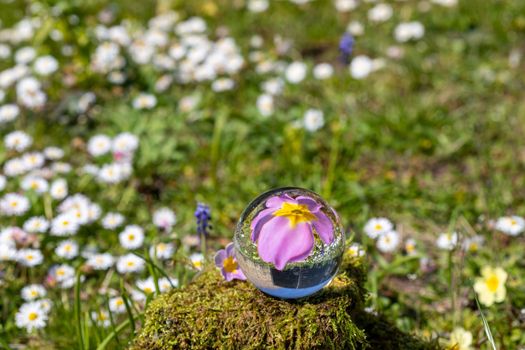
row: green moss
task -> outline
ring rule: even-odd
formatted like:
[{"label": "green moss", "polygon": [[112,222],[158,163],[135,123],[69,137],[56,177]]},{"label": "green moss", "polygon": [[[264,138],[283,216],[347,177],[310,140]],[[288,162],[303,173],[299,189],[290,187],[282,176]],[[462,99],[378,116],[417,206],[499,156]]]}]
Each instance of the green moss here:
[{"label": "green moss", "polygon": [[[434,347],[402,333],[387,323],[364,313],[362,309],[365,292],[363,287],[366,272],[360,260],[345,256],[340,274],[321,292],[307,299],[292,301],[285,301],[267,296],[259,291],[249,283],[240,281],[224,282],[218,271],[213,268],[208,268],[186,287],[161,296],[152,302],[148,309],[145,324],[133,347],[137,350],[154,349],[257,349],[265,348],[278,349],[355,349],[376,348],[377,336],[396,339],[386,339],[384,349],[433,349]],[[401,344],[413,344],[410,348],[402,347]]]}]

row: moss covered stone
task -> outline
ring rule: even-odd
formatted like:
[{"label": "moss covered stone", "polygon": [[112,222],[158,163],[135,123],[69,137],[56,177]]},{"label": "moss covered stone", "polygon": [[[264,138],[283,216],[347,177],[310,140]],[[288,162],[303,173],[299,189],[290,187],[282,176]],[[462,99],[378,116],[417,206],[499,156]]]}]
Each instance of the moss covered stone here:
[{"label": "moss covered stone", "polygon": [[152,302],[148,308],[145,324],[133,346],[135,350],[156,349],[324,349],[436,349],[435,344],[429,344],[401,332],[382,320],[361,310],[366,292],[363,287],[366,276],[366,272],[360,260],[345,255],[341,271],[327,288],[318,294],[302,300],[286,301],[270,297],[262,293],[249,283],[240,281],[224,282],[219,272],[211,267],[205,270],[188,286],[161,296]]}]

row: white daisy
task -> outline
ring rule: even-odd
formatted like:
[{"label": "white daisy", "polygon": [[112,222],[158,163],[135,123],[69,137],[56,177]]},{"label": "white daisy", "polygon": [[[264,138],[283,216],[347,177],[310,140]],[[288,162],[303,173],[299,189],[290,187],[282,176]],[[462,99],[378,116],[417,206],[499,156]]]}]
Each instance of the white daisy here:
[{"label": "white daisy", "polygon": [[159,243],[150,247],[150,255],[152,256],[156,256],[157,259],[164,260],[169,259],[173,256],[175,247],[172,243]]},{"label": "white daisy", "polygon": [[17,259],[17,251],[14,244],[13,245],[0,242],[0,261],[13,261]]},{"label": "white daisy", "polygon": [[304,127],[307,131],[314,132],[323,127],[324,123],[324,115],[323,111],[316,109],[308,109],[305,113],[303,119],[303,123]]},{"label": "white daisy", "polygon": [[133,254],[130,253],[125,255],[118,258],[116,266],[118,272],[122,274],[129,273],[135,273],[143,271],[144,267],[144,260],[140,258]]},{"label": "white daisy", "polygon": [[386,21],[392,17],[393,11],[392,7],[388,4],[380,3],[375,6],[368,11],[368,17],[370,21],[375,22],[382,22]]},{"label": "white daisy", "polygon": [[155,107],[157,103],[157,99],[154,95],[145,93],[141,93],[133,100],[132,104],[133,108],[138,109],[151,109]]},{"label": "white daisy", "polygon": [[27,220],[26,221],[23,226],[24,231],[32,233],[41,233],[46,232],[49,227],[49,223],[43,216],[40,216],[36,217],[32,217]]},{"label": "white daisy", "polygon": [[256,105],[258,110],[261,115],[266,117],[272,115],[274,111],[274,101],[273,96],[272,96],[268,94],[261,94],[257,99]]},{"label": "white daisy", "polygon": [[28,199],[24,196],[16,193],[9,193],[5,195],[0,199],[0,210],[4,215],[11,216],[20,216],[26,213],[30,208],[30,203]]},{"label": "white daisy", "polygon": [[189,258],[193,267],[199,270],[201,270],[203,266],[204,258],[203,254],[201,253],[194,253],[190,255]]},{"label": "white daisy", "polygon": [[104,328],[108,328],[111,324],[111,322],[108,311],[100,310],[98,311],[93,311],[91,314],[92,319],[100,326]]},{"label": "white daisy", "polygon": [[88,153],[93,156],[96,157],[106,154],[110,151],[112,146],[112,142],[111,138],[106,135],[101,134],[92,137],[88,142],[87,147]]},{"label": "white daisy", "polygon": [[36,302],[30,302],[22,305],[18,311],[15,316],[15,322],[18,328],[25,328],[29,332],[35,329],[45,328],[48,316],[47,315],[42,308],[40,303]]},{"label": "white daisy", "polygon": [[48,56],[43,56],[36,59],[34,63],[34,69],[37,74],[45,76],[49,75],[55,72],[58,68],[58,62],[53,56],[47,55]]},{"label": "white daisy", "polygon": [[114,229],[122,225],[125,219],[124,216],[118,213],[113,213],[111,212],[106,214],[102,220],[102,226],[106,229]]},{"label": "white daisy", "polygon": [[375,239],[381,235],[389,231],[393,230],[393,225],[391,221],[385,218],[372,218],[367,221],[364,227],[365,232],[370,238]]},{"label": "white daisy", "polygon": [[169,231],[176,222],[176,217],[175,213],[170,209],[165,207],[157,210],[153,213],[153,222],[156,226]]},{"label": "white daisy", "polygon": [[33,191],[36,193],[41,194],[47,192],[49,186],[48,182],[44,179],[40,177],[32,176],[27,176],[22,179],[21,184],[21,188],[26,191]]},{"label": "white daisy", "polygon": [[364,55],[361,55],[354,57],[350,65],[350,72],[353,78],[358,79],[362,79],[368,76],[372,72],[374,67],[373,64],[373,60],[368,57]]},{"label": "white daisy", "polygon": [[114,263],[114,258],[111,254],[107,253],[101,253],[99,254],[94,254],[89,257],[86,263],[87,265],[91,267],[95,270],[106,270],[110,268]]},{"label": "white daisy", "polygon": [[31,284],[22,288],[21,293],[21,297],[26,301],[33,301],[35,300],[46,296],[46,292],[45,287],[39,284]]},{"label": "white daisy", "polygon": [[4,144],[7,149],[15,150],[21,152],[28,148],[32,143],[32,137],[24,132],[20,131],[15,131],[6,135],[4,139]]},{"label": "white daisy", "polygon": [[318,63],[313,69],[313,77],[319,80],[324,80],[329,78],[332,77],[333,73],[334,73],[334,69],[332,65],[328,63]]},{"label": "white daisy", "polygon": [[22,249],[17,252],[17,256],[16,258],[19,263],[25,266],[30,267],[36,266],[41,264],[43,261],[43,256],[40,250],[34,249]]},{"label": "white daisy", "polygon": [[439,249],[446,250],[453,250],[456,246],[458,242],[458,235],[455,231],[451,233],[441,233],[438,238],[436,242],[436,244]]},{"label": "white daisy", "polygon": [[51,235],[58,236],[65,236],[72,235],[76,234],[79,228],[80,227],[76,217],[71,212],[65,212],[67,213],[60,214],[53,219],[51,223]]},{"label": "white daisy", "polygon": [[394,251],[395,251],[399,244],[400,240],[399,234],[395,231],[390,231],[385,233],[384,233],[380,236],[379,237],[377,241],[377,246],[378,250],[384,253],[390,253]]},{"label": "white daisy", "polygon": [[521,233],[525,230],[525,221],[522,217],[518,216],[506,216],[500,218],[496,221],[495,228],[500,231],[508,235],[512,236],[516,236]]},{"label": "white daisy", "polygon": [[117,314],[122,314],[126,312],[126,308],[124,300],[122,297],[118,296],[119,297],[114,297],[109,300],[109,308],[112,313]]},{"label": "white daisy", "polygon": [[292,63],[286,68],[285,72],[285,76],[287,81],[293,84],[297,84],[302,81],[303,81],[306,76],[307,71],[307,67],[305,63],[297,61]]},{"label": "white daisy", "polygon": [[148,277],[147,279],[139,280],[138,280],[136,284],[137,288],[143,292],[144,294],[149,295],[155,293],[155,286],[154,281],[152,277]]},{"label": "white daisy", "polygon": [[9,122],[15,120],[18,116],[20,112],[20,111],[19,107],[15,104],[5,104],[7,105],[0,106],[0,124]]},{"label": "white daisy", "polygon": [[75,241],[71,240],[67,240],[63,241],[56,247],[55,252],[59,257],[69,260],[74,258],[78,256],[79,249],[78,245]]},{"label": "white daisy", "polygon": [[140,227],[136,225],[128,225],[119,235],[119,240],[121,245],[126,249],[136,249],[141,247],[143,243],[144,239],[144,230]]},{"label": "white daisy", "polygon": [[420,22],[415,21],[409,22],[401,23],[397,25],[394,31],[394,36],[397,42],[406,42],[410,40],[415,40],[419,39],[423,37],[425,32],[424,27]]},{"label": "white daisy", "polygon": [[54,180],[51,185],[49,192],[52,198],[57,200],[61,200],[65,198],[68,194],[68,185],[65,179],[60,178],[55,180]]}]

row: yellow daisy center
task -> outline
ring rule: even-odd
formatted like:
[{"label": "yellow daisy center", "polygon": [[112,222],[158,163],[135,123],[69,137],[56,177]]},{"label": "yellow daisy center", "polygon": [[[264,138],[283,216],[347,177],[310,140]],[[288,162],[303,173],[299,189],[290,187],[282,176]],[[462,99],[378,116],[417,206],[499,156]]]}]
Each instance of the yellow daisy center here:
[{"label": "yellow daisy center", "polygon": [[373,227],[376,228],[374,229],[378,231],[383,229],[382,225],[381,224],[377,224]]},{"label": "yellow daisy center", "polygon": [[236,271],[238,267],[238,265],[232,256],[228,257],[223,261],[223,266],[224,270],[228,273],[232,273]]},{"label": "yellow daisy center", "polygon": [[499,283],[499,278],[494,274],[493,274],[488,278],[487,278],[485,282],[489,291],[493,292],[494,293],[498,289]]},{"label": "yellow daisy center", "polygon": [[277,210],[272,214],[275,216],[281,216],[285,217],[289,219],[290,225],[293,229],[298,223],[309,222],[317,220],[316,216],[308,209],[307,205],[284,202],[281,208]]},{"label": "yellow daisy center", "polygon": [[38,314],[34,312],[30,312],[32,313],[29,313],[28,318],[31,321],[33,321],[37,319],[38,318]]}]

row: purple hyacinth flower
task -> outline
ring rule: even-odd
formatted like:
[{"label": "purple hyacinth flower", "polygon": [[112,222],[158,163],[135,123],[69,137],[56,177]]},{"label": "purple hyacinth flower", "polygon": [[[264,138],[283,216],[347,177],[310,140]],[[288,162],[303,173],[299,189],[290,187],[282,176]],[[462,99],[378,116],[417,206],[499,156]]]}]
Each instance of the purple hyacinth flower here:
[{"label": "purple hyacinth flower", "polygon": [[350,61],[350,57],[353,51],[354,39],[352,35],[348,33],[345,33],[342,37],[339,43],[339,48],[341,55],[341,59],[343,63],[348,64]]},{"label": "purple hyacinth flower", "polygon": [[220,269],[223,276],[226,281],[230,281],[234,279],[247,280],[244,274],[240,268],[235,257],[235,253],[233,243],[231,243],[226,246],[226,248],[218,251],[215,256],[215,265]]},{"label": "purple hyacinth flower", "polygon": [[322,206],[311,198],[303,196],[293,198],[285,194],[279,196],[275,196],[268,199],[265,204],[266,208],[259,212],[251,224],[251,239],[257,246],[259,255],[263,261],[274,264],[277,270],[283,270],[287,263],[301,261],[305,259],[312,253],[315,241],[313,228],[323,243],[330,244],[334,241],[333,224],[326,214],[321,210]]}]

